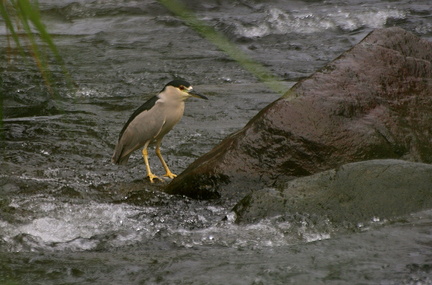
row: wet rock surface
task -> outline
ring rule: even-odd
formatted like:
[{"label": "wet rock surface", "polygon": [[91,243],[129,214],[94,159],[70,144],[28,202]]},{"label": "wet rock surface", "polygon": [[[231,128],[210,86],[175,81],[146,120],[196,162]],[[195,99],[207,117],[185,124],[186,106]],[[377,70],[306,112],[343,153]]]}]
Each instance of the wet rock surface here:
[{"label": "wet rock surface", "polygon": [[304,215],[317,216],[322,219],[328,218],[330,222],[337,224],[345,222],[356,224],[370,221],[387,219],[405,215],[432,207],[432,165],[428,164],[408,162],[399,160],[372,160],[347,164],[340,167],[313,175],[292,180],[280,189],[269,188],[256,191],[246,197],[233,208],[237,216],[235,222],[244,223],[254,222],[279,215]]},{"label": "wet rock surface", "polygon": [[432,115],[432,44],[400,28],[377,29],[355,46],[319,71],[299,82],[288,91],[283,98],[277,100],[262,110],[241,130],[229,136],[212,150],[195,161],[166,188],[167,193],[180,194],[200,199],[217,198],[238,199],[266,185],[272,185],[298,177],[310,175],[351,162],[374,159],[393,158],[427,163],[432,161],[431,135]]}]

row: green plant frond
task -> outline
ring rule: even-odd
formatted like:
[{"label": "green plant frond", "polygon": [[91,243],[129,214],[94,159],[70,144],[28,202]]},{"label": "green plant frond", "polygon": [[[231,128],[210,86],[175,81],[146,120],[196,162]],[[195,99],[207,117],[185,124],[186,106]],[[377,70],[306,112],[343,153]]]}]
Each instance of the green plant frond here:
[{"label": "green plant frond", "polygon": [[227,54],[262,82],[266,84],[270,89],[279,94],[284,94],[287,88],[281,83],[282,79],[275,76],[261,64],[252,59],[239,48],[235,45],[225,36],[203,21],[199,19],[180,2],[176,0],[158,0],[163,5],[175,15],[183,20],[186,24],[215,45],[221,50]]},{"label": "green plant frond", "polygon": [[38,32],[40,36],[41,40],[43,40],[48,46],[54,55],[56,59],[59,63],[63,63],[62,59],[59,52],[50,35],[47,31],[44,24],[42,23],[37,2],[32,5],[29,0],[18,0],[18,6],[22,13],[21,13],[25,18],[26,22],[31,22],[32,24]]},{"label": "green plant frond", "polygon": [[[53,55],[55,59],[63,69],[63,73],[69,86],[73,85],[72,81],[58,50],[50,35],[42,22],[37,1],[23,0],[0,0],[0,14],[5,21],[6,26],[17,47],[23,58],[27,58],[24,55],[27,50],[30,53],[41,75],[50,94],[55,96],[55,93],[52,87],[51,73],[49,69],[48,62],[46,55],[43,51],[41,43],[44,42]],[[26,48],[23,44],[23,41],[27,41]],[[25,33],[19,33],[20,30]]]},{"label": "green plant frond", "polygon": [[[54,94],[51,86],[50,73],[48,67],[47,61],[45,57],[41,51],[34,32],[33,31],[31,25],[32,22],[31,19],[39,16],[35,9],[32,8],[31,3],[25,0],[18,0],[16,8],[17,8],[17,15],[24,30],[26,37],[30,44],[30,51],[33,58],[50,93]],[[40,32],[37,26],[36,30]]]},{"label": "green plant frond", "polygon": [[3,0],[0,5],[0,13],[4,20],[6,25],[6,27],[10,32],[13,39],[19,50],[23,50],[22,49],[19,38],[8,12],[7,11],[5,4],[6,4],[6,1]]}]

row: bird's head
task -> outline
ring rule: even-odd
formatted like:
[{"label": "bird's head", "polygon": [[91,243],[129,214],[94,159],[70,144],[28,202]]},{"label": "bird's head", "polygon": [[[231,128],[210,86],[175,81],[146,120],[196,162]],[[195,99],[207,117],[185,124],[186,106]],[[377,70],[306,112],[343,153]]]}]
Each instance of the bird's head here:
[{"label": "bird's head", "polygon": [[187,81],[183,80],[173,80],[165,85],[164,89],[160,92],[162,93],[166,93],[165,92],[174,96],[179,96],[184,100],[190,97],[195,97],[203,99],[209,99],[207,97],[198,93],[194,91],[192,86]]}]

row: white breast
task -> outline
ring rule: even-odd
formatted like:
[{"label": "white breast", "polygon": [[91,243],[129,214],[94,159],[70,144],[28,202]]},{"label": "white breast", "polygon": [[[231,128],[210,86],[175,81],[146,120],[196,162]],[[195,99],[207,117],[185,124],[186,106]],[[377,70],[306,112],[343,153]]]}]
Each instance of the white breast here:
[{"label": "white breast", "polygon": [[160,130],[159,134],[154,139],[159,139],[163,137],[167,133],[180,121],[184,113],[184,101],[168,102],[162,102],[157,103],[156,109],[160,115],[164,117],[164,122]]}]

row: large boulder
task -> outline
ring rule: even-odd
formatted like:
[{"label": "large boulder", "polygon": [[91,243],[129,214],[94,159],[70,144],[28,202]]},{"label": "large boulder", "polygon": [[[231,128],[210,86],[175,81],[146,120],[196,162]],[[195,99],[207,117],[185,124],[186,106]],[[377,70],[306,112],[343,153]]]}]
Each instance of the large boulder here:
[{"label": "large boulder", "polygon": [[279,189],[264,189],[255,191],[240,201],[234,208],[237,223],[249,223],[256,222],[264,218],[269,218],[279,215],[293,215],[318,216],[324,219],[328,219],[335,225],[348,222],[355,224],[369,221],[373,219],[380,220],[397,217],[427,209],[432,208],[432,165],[398,160],[373,160],[361,162],[351,163],[335,169],[326,171],[313,175],[292,180]]},{"label": "large boulder", "polygon": [[389,28],[374,31],[354,47],[308,78],[297,83],[285,95],[262,110],[241,130],[229,136],[212,150],[195,161],[180,175],[169,184],[166,190],[169,193],[186,195],[195,198],[214,198],[219,197],[236,200],[265,185],[271,185],[280,181],[308,175],[334,168],[345,163],[373,159],[390,158],[432,163],[432,44],[400,28]]}]

